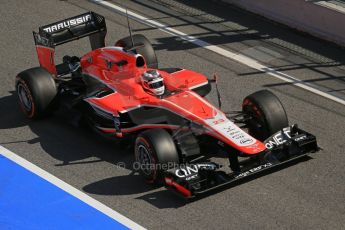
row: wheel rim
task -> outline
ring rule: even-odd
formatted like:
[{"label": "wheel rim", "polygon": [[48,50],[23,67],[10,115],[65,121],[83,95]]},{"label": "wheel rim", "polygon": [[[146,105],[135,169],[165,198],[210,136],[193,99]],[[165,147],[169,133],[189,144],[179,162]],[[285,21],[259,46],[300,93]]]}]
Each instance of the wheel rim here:
[{"label": "wheel rim", "polygon": [[153,164],[152,166],[153,160],[152,162],[152,157],[149,151],[145,145],[140,144],[138,147],[137,152],[137,161],[139,162],[140,166],[140,170],[146,175],[150,175],[152,174],[152,170]]},{"label": "wheel rim", "polygon": [[26,88],[21,84],[19,84],[17,88],[17,92],[21,103],[26,111],[31,111],[32,109],[32,103],[31,99],[30,94]]}]

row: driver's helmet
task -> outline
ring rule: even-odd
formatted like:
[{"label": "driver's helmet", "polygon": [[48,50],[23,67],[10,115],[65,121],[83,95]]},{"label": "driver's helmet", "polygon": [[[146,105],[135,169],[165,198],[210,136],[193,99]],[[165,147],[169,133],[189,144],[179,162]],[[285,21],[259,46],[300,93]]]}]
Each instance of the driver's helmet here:
[{"label": "driver's helmet", "polygon": [[141,75],[141,80],[143,88],[149,93],[153,95],[157,95],[158,96],[164,94],[165,91],[164,80],[163,78],[157,70],[148,70]]}]

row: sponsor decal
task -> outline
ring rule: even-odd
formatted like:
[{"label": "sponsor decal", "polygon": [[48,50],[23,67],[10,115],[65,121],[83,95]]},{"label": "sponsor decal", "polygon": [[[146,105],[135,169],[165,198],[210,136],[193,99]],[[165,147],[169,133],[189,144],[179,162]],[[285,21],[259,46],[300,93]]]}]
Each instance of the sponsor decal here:
[{"label": "sponsor decal", "polygon": [[253,139],[242,137],[244,138],[240,140],[240,143],[243,144],[249,144],[253,142]]},{"label": "sponsor decal", "polygon": [[307,137],[308,136],[304,135],[296,138],[293,139],[296,141],[301,141],[306,139]]},{"label": "sponsor decal", "polygon": [[270,150],[283,144],[289,140],[291,139],[297,142],[300,141],[307,139],[307,135],[304,134],[298,135],[294,137],[291,136],[291,128],[289,127],[285,128],[283,130],[276,133],[270,137],[265,141],[265,144],[266,148]]},{"label": "sponsor decal", "polygon": [[185,180],[189,180],[197,178],[198,176],[199,169],[208,170],[214,171],[215,170],[220,167],[216,164],[210,163],[198,163],[200,164],[196,164],[186,165],[181,167],[175,170],[175,175],[180,178],[184,178]]},{"label": "sponsor decal", "polygon": [[67,20],[50,26],[43,28],[44,31],[50,33],[52,33],[63,29],[68,28],[72,26],[74,26],[85,23],[86,22],[91,21],[91,14],[90,14],[83,16]]},{"label": "sponsor decal", "polygon": [[234,177],[237,179],[238,178],[245,177],[251,174],[264,169],[272,166],[274,164],[270,163],[266,163],[266,164],[261,165],[257,167],[251,169],[240,174]]},{"label": "sponsor decal", "polygon": [[34,36],[37,43],[37,45],[41,45],[50,47],[51,45],[49,39],[45,38],[41,36],[37,33],[34,33]]},{"label": "sponsor decal", "polygon": [[240,146],[250,146],[250,145],[255,143],[255,139],[242,130],[232,122],[225,117],[220,114],[217,114],[216,116],[210,119],[205,120],[212,128],[216,130],[236,144]]},{"label": "sponsor decal", "polygon": [[183,168],[180,168],[175,171],[175,175],[181,178],[186,178],[184,179],[188,180],[192,179],[196,177],[198,172],[198,165],[188,165]]},{"label": "sponsor decal", "polygon": [[279,146],[283,144],[288,140],[291,139],[290,132],[290,128],[286,128],[288,129],[282,129],[284,130],[280,131],[272,136],[267,140],[265,141],[265,145],[267,149],[271,149],[275,147]]},{"label": "sponsor decal", "polygon": [[220,119],[213,121],[213,124],[216,125],[222,123],[226,122],[225,121],[225,120],[221,118],[222,119]]},{"label": "sponsor decal", "polygon": [[197,165],[199,169],[212,170],[216,170],[219,166],[215,164],[205,163],[201,163]]}]

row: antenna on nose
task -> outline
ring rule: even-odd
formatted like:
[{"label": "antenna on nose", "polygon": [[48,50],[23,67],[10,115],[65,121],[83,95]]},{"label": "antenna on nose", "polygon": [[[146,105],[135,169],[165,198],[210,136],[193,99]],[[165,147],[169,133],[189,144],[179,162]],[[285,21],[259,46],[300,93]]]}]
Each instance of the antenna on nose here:
[{"label": "antenna on nose", "polygon": [[134,46],[134,42],[132,34],[132,31],[130,25],[129,18],[127,10],[127,7],[126,9],[126,15],[128,27],[129,33],[131,40],[132,45],[131,48],[135,47]]},{"label": "antenna on nose", "polygon": [[211,81],[212,82],[214,82],[216,87],[217,96],[218,100],[219,109],[221,109],[222,104],[222,100],[218,87],[218,83],[219,77],[217,73],[214,73],[213,78]]}]

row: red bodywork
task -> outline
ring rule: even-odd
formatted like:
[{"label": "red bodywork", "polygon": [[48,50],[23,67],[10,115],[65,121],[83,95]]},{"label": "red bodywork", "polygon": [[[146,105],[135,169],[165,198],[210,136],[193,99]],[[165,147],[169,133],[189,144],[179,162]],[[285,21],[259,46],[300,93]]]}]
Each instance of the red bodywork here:
[{"label": "red bodywork", "polygon": [[[256,154],[261,152],[266,149],[263,143],[255,139],[243,131],[232,122],[226,118],[225,114],[191,89],[198,87],[209,83],[207,78],[203,75],[190,70],[181,70],[170,74],[164,71],[158,70],[164,78],[166,89],[178,92],[167,97],[162,98],[151,95],[144,90],[140,82],[140,76],[148,68],[142,63],[138,68],[138,61],[142,57],[133,53],[123,51],[122,47],[105,47],[90,52],[81,58],[81,65],[83,73],[97,79],[115,91],[115,92],[101,98],[91,97],[85,99],[90,105],[111,114],[116,117],[121,113],[125,113],[131,110],[144,106],[156,107],[163,108],[203,126],[205,134],[210,135],[246,154]],[[175,125],[163,124],[144,124],[133,128],[120,130],[123,133],[137,131],[141,129],[154,128],[166,128],[170,129],[179,128]],[[119,66],[114,64],[109,68],[109,62],[116,63],[126,60],[127,64]],[[115,129],[103,129],[100,126],[99,129],[105,132],[115,132]]]},{"label": "red bodywork", "polygon": [[40,46],[42,45],[36,45],[36,49],[38,57],[39,62],[41,67],[45,68],[48,72],[55,76],[57,75],[57,72],[54,60],[55,53],[55,49],[50,47]]}]

